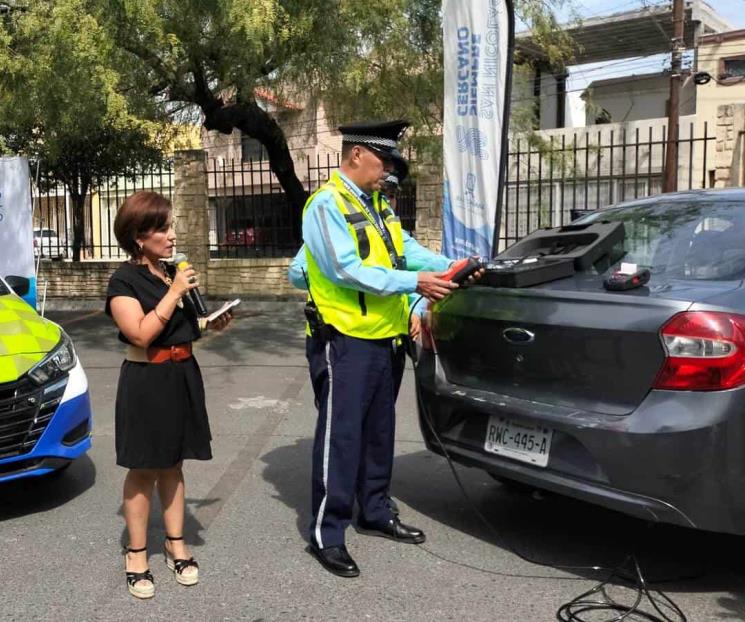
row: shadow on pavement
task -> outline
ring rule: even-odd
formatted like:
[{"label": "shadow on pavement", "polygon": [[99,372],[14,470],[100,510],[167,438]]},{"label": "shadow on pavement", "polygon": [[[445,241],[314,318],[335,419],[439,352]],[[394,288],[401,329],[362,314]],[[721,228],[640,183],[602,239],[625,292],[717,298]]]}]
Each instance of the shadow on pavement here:
[{"label": "shadow on pavement", "polygon": [[[251,309],[250,304],[244,309],[240,307],[236,309],[233,322],[224,333],[207,333],[206,338],[201,339],[198,346],[201,350],[216,354],[230,361],[239,361],[244,358],[247,351],[284,356],[287,352],[294,351],[304,352],[305,344],[304,332],[305,322],[301,308],[295,302],[288,302],[286,307],[278,304],[276,312]],[[117,330],[112,320],[102,312],[83,312],[57,311],[46,314],[48,318],[60,324],[73,340],[79,351],[87,348],[100,349],[102,345],[118,353],[124,351],[124,346],[117,338]]]},{"label": "shadow on pavement", "polygon": [[[630,554],[636,555],[649,582],[662,582],[664,591],[730,591],[741,594],[745,586],[741,561],[745,555],[745,542],[741,537],[694,530],[644,521],[580,501],[553,494],[517,489],[495,482],[486,474],[478,470],[455,466],[464,486],[475,505],[495,529],[490,529],[480,520],[458,487],[444,459],[424,451],[396,457],[392,494],[418,512],[454,529],[541,563],[559,566],[591,566],[616,567]],[[577,568],[566,572],[589,578],[599,578],[598,572]]]},{"label": "shadow on pavement", "polygon": [[717,599],[717,603],[724,611],[716,613],[717,618],[723,620],[737,620],[741,621],[745,620],[745,600],[741,591],[740,593],[735,593],[730,597],[721,597]]},{"label": "shadow on pavement", "polygon": [[203,340],[199,346],[203,350],[217,354],[231,361],[239,361],[244,358],[247,351],[284,356],[289,352],[304,352],[305,344],[305,320],[301,310],[295,303],[288,303],[289,308],[279,308],[277,312],[255,311],[237,308],[232,323],[223,334],[214,334]]},{"label": "shadow on pavement", "polygon": [[83,455],[72,463],[66,470],[53,473],[43,476],[19,479],[0,485],[0,521],[18,517],[51,510],[68,502],[82,494],[94,485],[96,478],[96,469],[94,463],[87,455]]},{"label": "shadow on pavement", "polygon": [[296,528],[303,539],[307,540],[311,515],[310,511],[311,507],[310,489],[311,481],[311,460],[313,440],[306,438],[297,440],[292,444],[283,445],[263,455],[261,459],[266,465],[262,474],[264,479],[273,485],[277,492],[276,497],[296,513]]},{"label": "shadow on pavement", "polygon": [[[392,489],[393,496],[402,502],[402,520],[414,522],[405,506],[461,533],[544,564],[559,566],[600,566],[612,568],[623,562],[629,554],[636,554],[648,581],[657,582],[664,591],[729,592],[735,595],[732,599],[720,599],[720,604],[731,613],[723,614],[723,619],[745,619],[745,578],[742,571],[745,543],[740,537],[650,523],[566,497],[513,488],[496,482],[479,470],[456,467],[468,494],[497,533],[486,527],[463,496],[443,458],[426,451],[396,456]],[[271,451],[261,457],[265,465],[263,476],[277,491],[277,498],[296,512],[298,533],[305,539],[310,519],[310,469],[312,439],[301,439]],[[575,568],[564,571],[579,577],[598,580],[605,575],[589,569]],[[438,550],[436,537],[427,542],[434,550]],[[490,570],[503,571],[507,569],[496,566]],[[449,556],[460,562],[457,554]]]}]

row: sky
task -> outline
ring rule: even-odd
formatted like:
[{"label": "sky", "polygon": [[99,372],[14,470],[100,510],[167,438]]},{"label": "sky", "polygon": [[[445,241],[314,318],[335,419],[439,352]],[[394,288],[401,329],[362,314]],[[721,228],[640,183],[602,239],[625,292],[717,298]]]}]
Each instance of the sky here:
[{"label": "sky", "polygon": [[[599,16],[641,8],[645,5],[657,5],[663,3],[659,0],[649,0],[645,1],[639,0],[569,0],[566,7],[573,6],[581,16],[588,17]],[[745,0],[706,0],[707,4],[728,21],[736,28],[745,28]],[[566,8],[559,12],[560,17],[567,18],[571,11]]]},{"label": "sky", "polygon": [[[570,114],[575,110],[578,115],[583,108],[580,98],[581,93],[592,81],[637,74],[656,73],[669,66],[669,53],[642,59],[608,63],[590,64],[570,68],[567,86]],[[575,13],[584,18],[600,17],[653,5],[670,4],[670,0],[666,2],[662,0],[567,0],[565,7],[557,12],[559,19],[563,22],[570,21]],[[705,0],[708,5],[735,29],[745,28],[745,0]],[[515,28],[518,32],[526,28],[523,24],[518,23]]]}]

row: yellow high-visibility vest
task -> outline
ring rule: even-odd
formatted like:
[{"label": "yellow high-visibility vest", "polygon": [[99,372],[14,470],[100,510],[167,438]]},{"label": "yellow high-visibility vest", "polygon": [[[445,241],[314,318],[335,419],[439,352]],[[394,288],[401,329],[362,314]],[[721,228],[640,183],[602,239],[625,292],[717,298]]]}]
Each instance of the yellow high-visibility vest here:
[{"label": "yellow high-visibility vest", "polygon": [[[335,284],[323,274],[306,245],[310,293],[321,314],[323,320],[345,335],[366,339],[392,338],[407,333],[409,308],[407,294],[383,296],[352,289]],[[349,231],[355,241],[357,252],[364,266],[380,266],[394,270],[392,259],[382,236],[359,200],[345,185],[338,172],[334,172],[328,182],[319,188],[307,201],[305,211],[319,191],[331,192],[340,211],[345,217]],[[401,224],[386,200],[377,191],[373,196],[373,204],[388,231],[397,255],[403,261],[403,240]]]}]

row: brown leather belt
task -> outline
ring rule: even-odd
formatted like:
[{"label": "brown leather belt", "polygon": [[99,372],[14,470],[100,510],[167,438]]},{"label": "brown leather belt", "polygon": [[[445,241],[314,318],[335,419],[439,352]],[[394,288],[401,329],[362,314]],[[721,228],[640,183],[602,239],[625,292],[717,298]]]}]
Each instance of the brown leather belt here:
[{"label": "brown leather belt", "polygon": [[176,345],[160,347],[156,346],[151,346],[146,349],[137,347],[132,345],[128,345],[125,356],[127,360],[135,362],[160,364],[171,361],[184,361],[192,356],[192,343],[185,343]]}]

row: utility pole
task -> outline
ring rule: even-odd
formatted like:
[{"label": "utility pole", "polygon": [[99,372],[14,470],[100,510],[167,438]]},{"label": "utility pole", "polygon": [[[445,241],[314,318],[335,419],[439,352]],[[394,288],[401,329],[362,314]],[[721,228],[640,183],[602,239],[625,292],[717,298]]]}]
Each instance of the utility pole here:
[{"label": "utility pole", "polygon": [[673,0],[673,20],[674,32],[672,42],[672,50],[668,126],[667,145],[664,172],[663,192],[673,192],[677,190],[678,176],[678,144],[680,105],[680,92],[682,80],[682,56],[685,48],[684,39],[684,0]]}]

